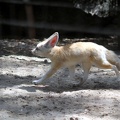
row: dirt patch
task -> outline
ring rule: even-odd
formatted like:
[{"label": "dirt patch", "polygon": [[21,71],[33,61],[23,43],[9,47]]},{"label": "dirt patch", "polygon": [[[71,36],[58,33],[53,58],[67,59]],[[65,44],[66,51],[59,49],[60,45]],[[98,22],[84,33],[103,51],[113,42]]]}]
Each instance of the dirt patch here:
[{"label": "dirt patch", "polygon": [[3,120],[43,120],[120,120],[120,80],[116,80],[115,72],[111,70],[103,70],[93,67],[89,75],[89,79],[85,83],[83,86],[79,86],[80,81],[82,77],[82,71],[79,65],[76,68],[76,79],[72,82],[68,77],[68,69],[61,69],[54,75],[49,79],[45,81],[43,85],[38,85],[36,86],[32,84],[32,80],[36,79],[42,76],[50,67],[50,62],[47,58],[47,63],[45,59],[34,57],[21,56],[11,55],[6,56],[1,56],[0,59],[1,64],[0,65],[0,119]]}]

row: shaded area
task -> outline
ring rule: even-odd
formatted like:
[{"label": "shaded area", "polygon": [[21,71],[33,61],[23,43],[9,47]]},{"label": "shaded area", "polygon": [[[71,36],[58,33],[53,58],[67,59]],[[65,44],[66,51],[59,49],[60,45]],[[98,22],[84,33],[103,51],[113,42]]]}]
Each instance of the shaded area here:
[{"label": "shaded area", "polygon": [[[56,31],[58,31],[61,33],[61,37],[63,38],[67,37],[71,38],[84,36],[85,37],[90,35],[93,36],[98,35],[100,36],[105,35],[109,36],[110,35],[115,35],[119,36],[119,25],[120,27],[119,22],[120,18],[119,13],[119,7],[118,0],[87,0],[69,0],[65,1],[57,0],[59,1],[51,0],[53,1],[44,0],[38,1],[40,0],[30,0],[26,1],[10,0],[12,1],[6,0],[1,0],[0,3],[0,17],[0,37],[3,38],[42,38],[46,35],[49,36],[49,32],[51,34]],[[87,14],[84,12],[90,13],[92,14]],[[102,18],[104,16],[107,18]],[[101,18],[98,16],[102,16]],[[79,8],[81,9],[76,9]]]}]

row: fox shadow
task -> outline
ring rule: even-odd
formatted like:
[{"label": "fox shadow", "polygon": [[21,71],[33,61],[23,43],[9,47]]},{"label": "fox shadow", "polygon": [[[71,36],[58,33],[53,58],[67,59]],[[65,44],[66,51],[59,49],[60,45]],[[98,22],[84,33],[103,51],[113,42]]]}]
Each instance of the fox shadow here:
[{"label": "fox shadow", "polygon": [[[33,85],[33,84],[29,86],[23,86],[19,88],[22,89],[29,91],[27,92],[36,92],[36,90],[39,90],[45,92],[52,92],[59,93],[66,92],[70,91],[68,92],[83,90],[107,90],[111,89],[116,90],[120,90],[120,82],[118,79],[117,81],[115,77],[113,78],[105,77],[104,80],[99,79],[99,81],[97,78],[93,80],[92,79],[88,79],[85,83],[81,85],[80,82],[75,84],[73,83],[68,83],[68,84],[64,82],[62,84],[62,80],[59,84],[58,86],[58,84],[54,84],[55,81],[51,83],[50,84],[47,80],[45,83],[38,85]],[[52,82],[52,79],[51,80]]]},{"label": "fox shadow", "polygon": [[88,78],[88,80],[84,82],[85,83],[81,85],[80,82],[81,77],[77,80],[72,81],[67,78],[69,77],[64,76],[63,78],[59,78],[59,79],[55,76],[47,80],[42,84],[36,85],[32,84],[32,80],[37,79],[39,79],[33,76],[20,77],[15,75],[11,75],[7,74],[9,75],[0,75],[0,88],[4,88],[16,86],[20,89],[26,90],[28,92],[36,92],[38,90],[45,92],[51,92],[60,93],[68,91],[72,91],[85,90],[97,90],[101,89],[105,90],[112,89],[116,90],[120,90],[120,80],[116,80],[116,76],[111,77],[107,76],[99,76],[101,77],[96,76]]}]

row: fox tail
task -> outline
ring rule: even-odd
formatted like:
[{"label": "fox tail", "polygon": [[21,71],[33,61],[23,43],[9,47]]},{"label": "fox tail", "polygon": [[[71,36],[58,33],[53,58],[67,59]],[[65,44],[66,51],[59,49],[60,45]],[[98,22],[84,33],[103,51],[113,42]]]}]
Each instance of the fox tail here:
[{"label": "fox tail", "polygon": [[115,65],[118,69],[120,72],[120,59],[118,57],[113,51],[107,50],[106,55],[107,59],[111,64]]}]

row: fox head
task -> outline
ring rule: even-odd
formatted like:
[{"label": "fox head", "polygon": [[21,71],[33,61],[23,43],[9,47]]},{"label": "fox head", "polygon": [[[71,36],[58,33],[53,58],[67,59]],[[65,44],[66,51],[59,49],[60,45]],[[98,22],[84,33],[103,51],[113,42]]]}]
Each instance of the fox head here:
[{"label": "fox head", "polygon": [[55,47],[58,41],[59,37],[59,36],[58,32],[56,32],[53,34],[48,38],[43,41],[38,43],[37,45],[32,51],[33,54],[41,57],[46,57],[49,53],[51,50],[51,49]]}]

